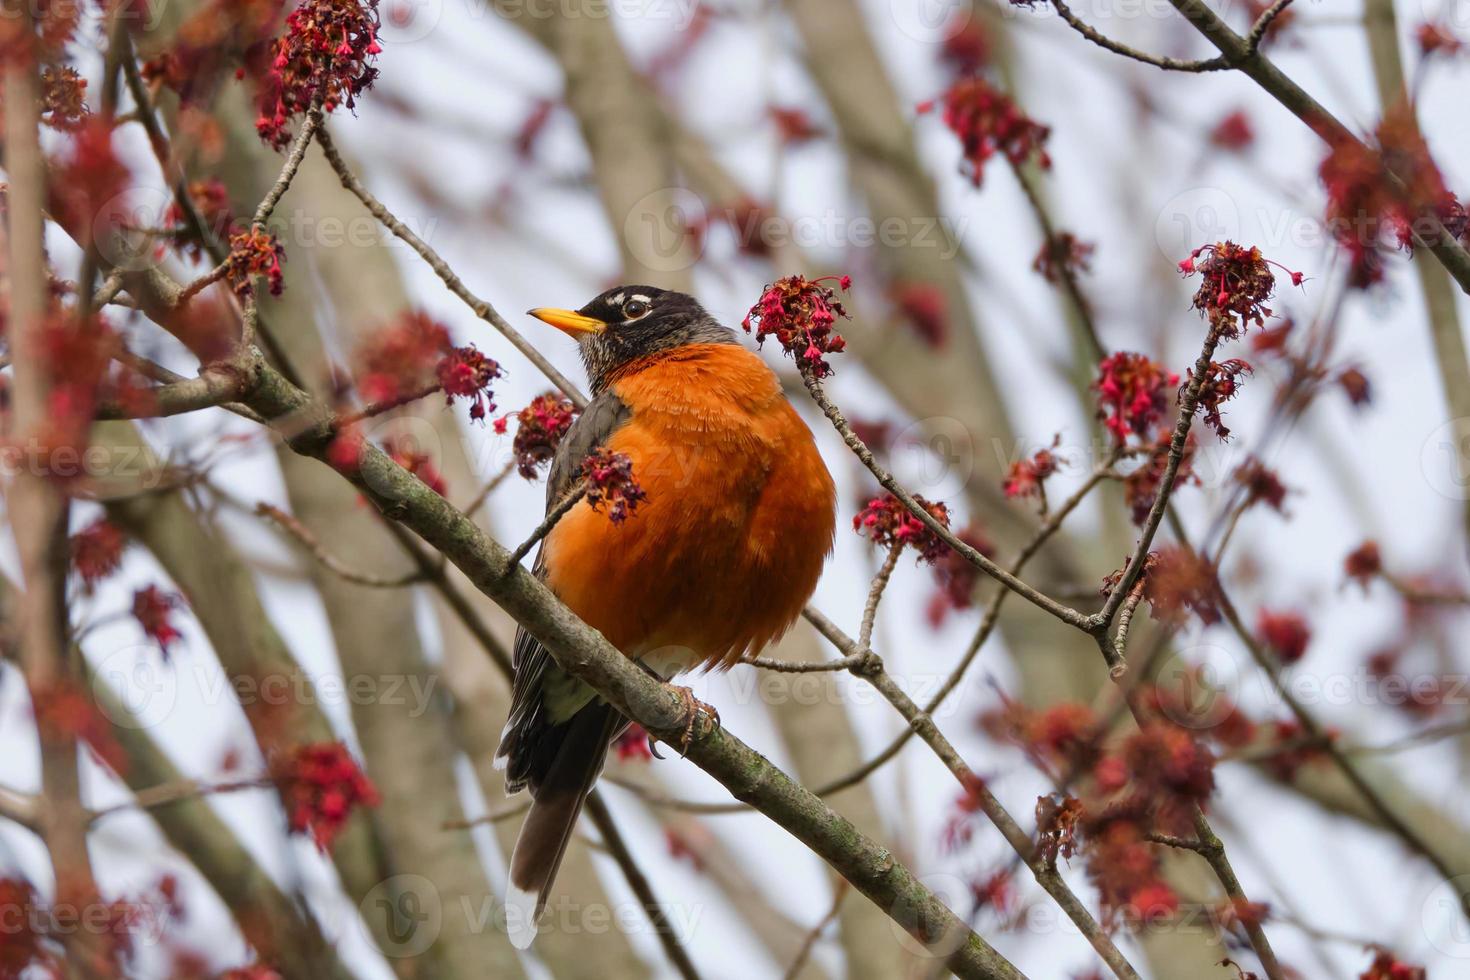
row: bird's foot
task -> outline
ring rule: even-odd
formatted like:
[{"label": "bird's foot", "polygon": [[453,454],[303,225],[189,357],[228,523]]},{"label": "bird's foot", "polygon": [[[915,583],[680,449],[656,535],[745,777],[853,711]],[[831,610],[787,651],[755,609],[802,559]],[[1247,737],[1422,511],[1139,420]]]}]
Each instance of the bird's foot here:
[{"label": "bird's foot", "polygon": [[714,707],[698,700],[690,688],[676,685],[669,685],[670,689],[680,697],[685,709],[685,723],[679,744],[681,758],[686,756],[696,732],[702,721],[710,726],[710,730],[718,730],[721,725],[719,713]]}]

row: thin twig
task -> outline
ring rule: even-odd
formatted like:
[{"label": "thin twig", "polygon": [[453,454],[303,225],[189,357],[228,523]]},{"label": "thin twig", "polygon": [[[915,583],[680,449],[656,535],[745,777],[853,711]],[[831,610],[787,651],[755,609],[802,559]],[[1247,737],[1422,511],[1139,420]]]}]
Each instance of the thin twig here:
[{"label": "thin twig", "polygon": [[89,815],[89,823],[95,823],[108,816],[120,812],[139,809],[146,810],[194,798],[253,789],[268,788],[276,785],[270,776],[263,775],[216,783],[188,780],[162,784],[137,791],[131,800],[93,811]]},{"label": "thin twig", "polygon": [[1081,20],[1063,0],[1050,0],[1053,6],[1064,21],[1085,38],[1108,51],[1164,70],[1194,73],[1203,73],[1225,70],[1234,66],[1223,55],[1208,59],[1186,60],[1153,55],[1113,40]]},{"label": "thin twig", "polygon": [[1081,629],[1090,629],[1091,618],[1039,592],[959,538],[913,498],[877,460],[872,452],[854,432],[840,409],[828,398],[819,381],[809,372],[803,371],[803,379],[810,394],[850,449],[885,489],[891,493],[919,520],[931,531],[965,559],[1028,601],[1065,623]]},{"label": "thin twig", "polygon": [[845,879],[838,878],[834,886],[834,897],[828,911],[808,932],[783,976],[783,980],[797,980],[821,936],[838,917],[842,903],[850,887]]},{"label": "thin twig", "polygon": [[658,902],[646,877],[638,866],[622,837],[610,812],[599,794],[588,794],[585,804],[586,812],[598,830],[608,853],[620,867],[628,884],[643,907],[666,954],[684,980],[699,980],[699,975],[672,924]]},{"label": "thin twig", "polygon": [[587,397],[493,308],[490,303],[473,294],[459,277],[433,249],[400,221],[368,191],[357,176],[348,168],[338,152],[326,126],[321,126],[315,138],[345,189],[355,195],[374,217],[421,256],[451,291],[479,317],[499,330],[514,347],[529,360],[579,408],[586,408]]},{"label": "thin twig", "polygon": [[323,543],[296,517],[273,505],[263,501],[256,505],[254,512],[272,523],[305,548],[321,566],[346,581],[367,587],[388,589],[405,587],[423,581],[422,573],[417,571],[394,577],[381,577],[354,569],[328,551]]},{"label": "thin twig", "polygon": [[491,496],[516,469],[516,461],[512,459],[482,487],[476,495],[463,509],[465,516],[472,518]]},{"label": "thin twig", "polygon": [[584,480],[562,497],[562,498],[533,531],[531,535],[511,553],[507,568],[514,569],[536,544],[544,538],[567,513],[584,498],[587,488]]}]

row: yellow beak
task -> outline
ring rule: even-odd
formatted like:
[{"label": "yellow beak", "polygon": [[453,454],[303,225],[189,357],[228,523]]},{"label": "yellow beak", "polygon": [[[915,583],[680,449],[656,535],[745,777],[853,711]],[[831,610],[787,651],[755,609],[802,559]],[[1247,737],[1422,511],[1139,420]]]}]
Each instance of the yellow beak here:
[{"label": "yellow beak", "polygon": [[571,310],[555,308],[536,308],[528,311],[529,315],[541,320],[574,337],[586,334],[600,334],[606,330],[607,324],[592,317],[588,317]]}]

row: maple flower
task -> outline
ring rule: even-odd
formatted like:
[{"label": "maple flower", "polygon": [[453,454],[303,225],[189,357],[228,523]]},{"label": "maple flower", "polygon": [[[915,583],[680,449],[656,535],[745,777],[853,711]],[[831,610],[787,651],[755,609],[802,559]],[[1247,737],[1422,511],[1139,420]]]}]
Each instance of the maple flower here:
[{"label": "maple flower", "polygon": [[1079,240],[1072,232],[1060,231],[1046,240],[1034,258],[1032,268],[1049,283],[1055,283],[1065,277],[1073,277],[1080,273],[1090,272],[1091,258],[1096,249],[1095,244]]},{"label": "maple flower", "polygon": [[767,112],[775,125],[780,142],[787,146],[795,146],[818,139],[824,135],[823,130],[812,122],[806,111],[798,107],[772,106]]},{"label": "maple flower", "polygon": [[[999,152],[1015,167],[1031,161],[1044,169],[1050,168],[1050,157],[1043,148],[1051,129],[1036,122],[1022,112],[1009,95],[1001,91],[979,76],[969,76],[957,80],[941,98],[943,122],[960,140],[968,176],[976,187],[982,186],[985,164]],[[935,102],[922,103],[917,110],[923,113],[933,110]]]},{"label": "maple flower", "polygon": [[[1144,596],[1160,621],[1177,625],[1191,612],[1207,626],[1221,620],[1218,607],[1219,587],[1216,567],[1196,553],[1177,546],[1166,546],[1150,554],[1143,568]],[[1116,587],[1119,572],[1115,572],[1104,582],[1104,595]]]},{"label": "maple flower", "polygon": [[1382,248],[1391,245],[1411,251],[1416,237],[1430,241],[1437,233],[1428,217],[1438,218],[1452,239],[1465,232],[1465,209],[1448,190],[1410,108],[1401,103],[1390,109],[1376,128],[1371,146],[1348,136],[1333,141],[1319,168],[1319,176],[1327,192],[1327,226],[1350,261],[1350,285],[1364,289],[1383,280]]},{"label": "maple flower", "polygon": [[0,978],[18,978],[31,975],[26,971],[33,965],[41,969],[41,975],[61,976],[61,970],[48,946],[44,933],[38,927],[37,916],[28,913],[32,910],[41,909],[42,901],[29,880],[16,874],[0,878],[0,909],[6,909],[11,923],[5,930],[5,941],[0,944]]},{"label": "maple flower", "polygon": [[1211,145],[1229,152],[1241,152],[1249,148],[1255,141],[1255,132],[1248,115],[1242,110],[1237,109],[1222,117],[1211,130],[1209,137]]},{"label": "maple flower", "polygon": [[1359,367],[1349,367],[1342,370],[1337,377],[1337,382],[1354,407],[1359,407],[1369,404],[1372,399],[1372,388],[1371,383],[1365,373]]},{"label": "maple flower", "polygon": [[283,272],[281,264],[285,257],[284,247],[275,234],[257,226],[233,234],[229,239],[230,251],[225,264],[225,277],[239,297],[246,297],[253,293],[252,279],[256,277],[265,277],[271,295],[280,295],[283,289]]},{"label": "maple flower", "polygon": [[[869,538],[873,544],[886,549],[904,546],[915,548],[918,562],[932,563],[947,551],[947,544],[923,522],[912,514],[895,495],[889,493],[874,497],[853,517],[853,530]],[[931,503],[920,497],[915,497],[916,502],[926,510],[943,526],[949,527],[949,513],[943,503]]]},{"label": "maple flower", "polygon": [[[1275,277],[1270,266],[1279,264],[1265,258],[1258,247],[1245,248],[1227,240],[1198,247],[1178,265],[1183,275],[1200,275],[1202,279],[1191,305],[1205,315],[1222,340],[1234,340],[1250,325],[1262,326],[1272,312],[1265,304],[1275,290]],[[1305,280],[1303,273],[1286,270],[1293,285],[1301,285]]]},{"label": "maple flower", "polygon": [[497,362],[487,357],[472,345],[450,348],[436,368],[439,382],[446,397],[446,404],[452,404],[457,396],[470,401],[469,417],[473,420],[481,422],[496,408],[489,384],[503,374]]},{"label": "maple flower", "polygon": [[931,283],[916,283],[909,282],[896,284],[890,291],[890,298],[907,325],[930,347],[939,348],[944,344],[948,330],[948,304],[942,289]]},{"label": "maple flower", "polygon": [[127,758],[114,734],[112,724],[101,712],[91,692],[70,683],[62,682],[35,690],[32,695],[32,711],[38,729],[47,740],[62,736],[85,744],[92,753],[116,773],[126,773]]},{"label": "maple flower", "polygon": [[182,634],[170,620],[171,613],[182,605],[182,598],[177,594],[164,591],[157,586],[152,584],[135,592],[132,608],[132,614],[146,635],[157,644],[166,658],[169,654],[171,645],[182,638]]},{"label": "maple flower", "polygon": [[[1161,428],[1153,445],[1149,447],[1145,461],[1124,477],[1124,495],[1133,523],[1141,526],[1145,521],[1161,486],[1167,466],[1172,433]],[[1178,489],[1192,483],[1198,485],[1200,481],[1192,466],[1199,441],[1192,430],[1187,436],[1181,461],[1175,473],[1174,488]]]},{"label": "maple flower", "polygon": [[359,428],[353,424],[339,430],[327,448],[326,453],[327,462],[336,469],[350,473],[356,471],[360,463],[365,447],[365,441]]},{"label": "maple flower", "polygon": [[1379,547],[1376,541],[1368,540],[1346,556],[1344,563],[1345,572],[1347,577],[1357,582],[1366,590],[1371,581],[1383,572]]},{"label": "maple flower", "polygon": [[653,755],[647,731],[637,722],[631,724],[614,742],[613,747],[618,759],[623,762],[646,762],[652,759]]},{"label": "maple flower", "polygon": [[1304,656],[1311,639],[1311,631],[1303,616],[1294,612],[1275,612],[1263,608],[1258,615],[1256,632],[1259,642],[1283,664],[1294,664]]},{"label": "maple flower", "polygon": [[1400,960],[1389,950],[1382,948],[1375,948],[1370,950],[1374,955],[1374,959],[1365,972],[1360,975],[1359,980],[1427,980],[1427,971],[1422,967],[1407,964]]},{"label": "maple flower", "polygon": [[[1233,398],[1238,392],[1241,377],[1252,373],[1252,369],[1246,361],[1237,358],[1221,362],[1210,362],[1200,389],[1196,410],[1202,414],[1206,423],[1213,429],[1221,440],[1227,440],[1231,430],[1224,425],[1221,411],[1223,404]],[[1186,384],[1192,383],[1194,374],[1192,368],[1188,372],[1189,380]]]},{"label": "maple flower", "polygon": [[409,438],[391,438],[385,441],[383,448],[393,461],[397,463],[443,498],[447,496],[447,484],[443,475],[435,467],[429,454],[419,449],[415,439]]},{"label": "maple flower", "polygon": [[993,44],[981,18],[973,16],[969,10],[961,10],[955,13],[943,30],[945,37],[940,50],[940,60],[952,69],[956,75],[972,75],[987,66],[991,60]]},{"label": "maple flower", "polygon": [[745,331],[754,333],[759,345],[767,337],[774,337],[786,353],[794,357],[799,368],[819,379],[829,376],[831,369],[823,355],[841,353],[846,347],[844,338],[832,330],[837,318],[848,316],[834,289],[824,283],[835,280],[843,291],[850,288],[851,277],[827,277],[811,280],[799,275],[791,275],[768,285],[742,321]]},{"label": "maple flower", "polygon": [[524,409],[496,420],[494,426],[496,433],[504,434],[508,418],[514,417],[517,422],[517,430],[512,445],[518,473],[527,480],[535,479],[540,468],[552,459],[561,440],[571,426],[579,410],[571,401],[555,393],[546,393],[536,397]]},{"label": "maple flower", "polygon": [[281,794],[291,832],[299,834],[309,833],[319,850],[327,853],[356,806],[375,807],[379,801],[379,793],[341,742],[320,742],[299,745],[272,760],[271,774]]},{"label": "maple flower", "polygon": [[126,543],[126,538],[121,530],[104,518],[100,518],[71,536],[69,544],[72,565],[81,580],[85,594],[92,594],[97,583],[109,576],[119,568]]},{"label": "maple flower", "polygon": [[1288,490],[1281,482],[1276,473],[1267,467],[1258,459],[1252,456],[1233,472],[1233,479],[1247,490],[1241,506],[1248,507],[1258,502],[1264,502],[1274,510],[1281,514]]},{"label": "maple flower", "polygon": [[87,82],[75,69],[67,65],[48,65],[42,69],[41,81],[42,93],[41,120],[44,124],[58,130],[70,131],[79,128],[88,113],[84,100]]},{"label": "maple flower", "polygon": [[[236,232],[236,219],[232,209],[227,188],[218,178],[212,177],[206,179],[191,181],[187,188],[188,197],[206,230],[221,238],[231,238]],[[205,255],[205,243],[188,221],[183,211],[175,201],[164,212],[164,223],[169,229],[175,243],[185,255],[198,262]]]},{"label": "maple flower", "polygon": [[1058,434],[1051,445],[1043,448],[1027,459],[1012,463],[1002,486],[1003,492],[1007,498],[1026,497],[1044,497],[1045,490],[1044,485],[1045,480],[1056,473],[1061,464],[1054,451],[1060,444],[1060,434]]},{"label": "maple flower", "polygon": [[1099,364],[1099,376],[1092,386],[1099,394],[1098,416],[1120,445],[1125,443],[1130,433],[1149,438],[1154,426],[1162,420],[1169,407],[1169,398],[1165,390],[1178,384],[1178,375],[1168,371],[1160,364],[1139,353],[1118,352],[1105,357]]},{"label": "maple flower", "polygon": [[[938,628],[949,611],[970,608],[974,603],[974,591],[981,575],[980,570],[957,551],[947,549],[933,562],[933,573],[938,589],[926,612],[931,626]],[[994,554],[995,546],[978,526],[971,525],[957,532],[957,537],[988,558]]]},{"label": "maple flower", "polygon": [[591,451],[583,460],[581,470],[586,483],[586,499],[592,510],[597,511],[605,504],[608,509],[608,518],[615,524],[620,524],[635,510],[638,504],[646,499],[646,494],[636,480],[633,473],[632,460],[625,454],[614,452],[604,446]]},{"label": "maple flower", "polygon": [[1449,26],[1441,22],[1423,21],[1416,27],[1414,35],[1422,56],[1427,58],[1439,54],[1450,56],[1457,54],[1464,48],[1464,42],[1454,34]]},{"label": "maple flower", "polygon": [[329,114],[341,104],[353,109],[356,97],[372,85],[379,72],[371,63],[382,50],[376,38],[379,27],[377,0],[303,0],[286,18],[286,32],[269,46],[270,68],[262,86],[256,128],[263,140],[280,150],[292,139],[287,127],[292,119],[305,114],[318,99]]},{"label": "maple flower", "polygon": [[80,245],[93,245],[95,236],[109,227],[123,227],[132,215],[124,205],[123,196],[131,180],[130,172],[114,151],[111,122],[90,116],[76,130],[67,143],[67,153],[59,160],[51,161],[48,210],[61,225],[77,236]]},{"label": "maple flower", "polygon": [[424,394],[439,383],[438,368],[451,347],[449,329],[439,321],[420,311],[406,311],[389,324],[371,334],[358,348],[354,355],[354,369],[359,390],[364,398],[373,403],[391,403]]}]

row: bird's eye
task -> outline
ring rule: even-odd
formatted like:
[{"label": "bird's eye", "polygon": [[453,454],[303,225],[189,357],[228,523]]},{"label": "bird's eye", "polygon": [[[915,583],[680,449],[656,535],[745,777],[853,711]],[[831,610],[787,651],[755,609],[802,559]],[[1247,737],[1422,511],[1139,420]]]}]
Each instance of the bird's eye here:
[{"label": "bird's eye", "polygon": [[628,301],[622,308],[622,312],[625,320],[635,320],[644,316],[650,311],[651,307],[649,303],[636,299]]}]

